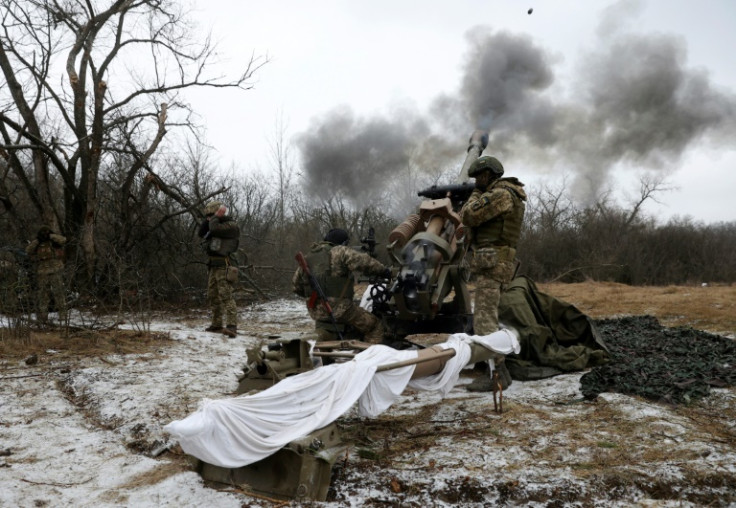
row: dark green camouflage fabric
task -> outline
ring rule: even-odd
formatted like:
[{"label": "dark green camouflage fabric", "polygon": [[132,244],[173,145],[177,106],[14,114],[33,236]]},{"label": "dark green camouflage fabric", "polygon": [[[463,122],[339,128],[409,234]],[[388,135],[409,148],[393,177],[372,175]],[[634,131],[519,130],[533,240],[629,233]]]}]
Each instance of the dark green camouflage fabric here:
[{"label": "dark green camouflage fabric", "polygon": [[668,403],[688,403],[709,395],[711,387],[726,387],[736,385],[736,341],[728,338],[685,327],[664,328],[654,316],[635,316],[619,319],[599,320],[596,325],[611,351],[611,361],[603,366],[596,367],[581,377],[581,391],[586,398],[593,398],[603,392],[615,392],[639,396],[656,401]]},{"label": "dark green camouflage fabric", "polygon": [[520,334],[521,352],[517,355],[507,355],[506,364],[513,379],[523,380],[544,378],[565,372],[578,371],[608,362],[609,354],[604,341],[598,332],[592,320],[573,305],[539,291],[534,282],[526,277],[521,276],[514,279],[502,294],[499,304],[499,319],[502,324],[515,328]]}]

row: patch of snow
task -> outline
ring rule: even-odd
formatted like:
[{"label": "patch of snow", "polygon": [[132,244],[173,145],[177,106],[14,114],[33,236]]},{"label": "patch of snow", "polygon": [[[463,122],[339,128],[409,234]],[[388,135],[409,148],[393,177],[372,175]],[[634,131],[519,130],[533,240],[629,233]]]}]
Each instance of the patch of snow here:
[{"label": "patch of snow", "polygon": [[[391,408],[372,422],[359,419],[355,406],[341,418],[344,425],[365,425],[368,432],[377,426],[387,432],[385,440],[375,443],[375,449],[393,451],[388,461],[359,458],[356,443],[333,483],[335,501],[317,504],[327,506],[405,505],[412,506],[547,506],[552,501],[561,506],[668,506],[727,505],[736,501],[736,450],[733,446],[735,391],[731,388],[714,390],[711,396],[683,410],[620,394],[602,393],[595,402],[582,400],[579,372],[536,381],[515,381],[504,393],[504,414],[494,413],[492,394],[467,392],[472,373],[468,368],[445,400],[438,393],[407,390]],[[161,506],[268,506],[272,504],[240,493],[211,488],[176,454],[147,455],[154,449],[173,445],[162,427],[195,411],[202,400],[232,397],[237,387],[237,377],[246,361],[246,350],[273,335],[297,335],[313,328],[300,300],[285,299],[240,309],[240,334],[235,339],[203,331],[209,322],[207,314],[157,317],[146,324],[150,330],[166,332],[171,339],[149,353],[74,358],[48,351],[34,364],[0,361],[0,506],[156,507]],[[710,435],[706,424],[713,423],[724,436]],[[705,479],[701,485],[689,485],[700,476]]]}]

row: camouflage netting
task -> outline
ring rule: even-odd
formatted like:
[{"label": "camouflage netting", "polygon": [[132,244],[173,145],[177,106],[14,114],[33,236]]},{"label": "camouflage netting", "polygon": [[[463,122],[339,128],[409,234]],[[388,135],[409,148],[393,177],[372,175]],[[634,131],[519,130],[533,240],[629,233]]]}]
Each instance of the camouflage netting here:
[{"label": "camouflage netting", "polygon": [[581,377],[581,391],[586,398],[593,398],[603,392],[616,392],[644,397],[651,400],[670,403],[687,403],[708,395],[711,387],[736,386],[736,341],[690,328],[665,328],[653,316],[637,316],[620,319],[596,320],[597,329],[611,352],[611,360],[608,364],[596,367]]}]

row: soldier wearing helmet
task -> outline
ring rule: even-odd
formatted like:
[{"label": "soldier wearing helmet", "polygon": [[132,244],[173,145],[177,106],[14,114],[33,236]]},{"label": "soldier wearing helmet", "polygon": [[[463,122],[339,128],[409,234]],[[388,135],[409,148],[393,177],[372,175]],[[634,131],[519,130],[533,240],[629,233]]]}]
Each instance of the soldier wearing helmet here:
[{"label": "soldier wearing helmet", "polygon": [[[208,258],[208,275],[207,298],[212,311],[211,325],[207,327],[206,331],[221,333],[234,338],[237,334],[237,311],[232,289],[238,277],[231,274],[237,274],[237,263],[233,256],[238,249],[240,233],[238,224],[227,214],[227,207],[221,201],[210,201],[204,208],[205,219],[201,224],[197,235],[203,239],[202,244]],[[223,328],[223,319],[225,324]]]},{"label": "soldier wearing helmet", "polygon": [[[383,325],[378,317],[357,305],[353,301],[354,291],[353,272],[390,278],[390,269],[366,253],[359,252],[347,246],[349,235],[344,229],[331,229],[321,242],[313,244],[305,258],[312,274],[316,277],[327,297],[341,332],[347,324],[359,331],[367,342],[378,343],[383,340]],[[324,340],[332,339],[335,327],[326,309],[312,298],[313,289],[300,266],[294,274],[292,281],[295,293],[305,298],[310,317],[315,320],[315,326],[318,334]]]},{"label": "soldier wearing helmet", "polygon": [[67,309],[65,291],[65,284],[63,279],[64,263],[64,251],[63,247],[67,241],[67,237],[53,232],[49,226],[41,226],[38,231],[36,237],[26,248],[26,253],[30,256],[36,267],[37,283],[37,290],[38,320],[43,323],[48,322],[48,312],[51,295],[58,312],[59,321],[64,322],[67,318]]},{"label": "soldier wearing helmet", "polygon": [[[471,260],[471,271],[475,277],[476,286],[474,300],[474,334],[487,335],[498,330],[498,307],[501,295],[513,277],[516,266],[516,249],[521,230],[527,197],[521,182],[515,177],[503,178],[504,168],[499,160],[490,156],[481,156],[473,162],[468,171],[469,176],[475,178],[475,189],[461,210],[462,224],[471,228],[473,256]],[[504,356],[500,356],[493,359],[505,388],[512,381],[504,364]],[[487,391],[493,388],[489,377],[480,377],[467,387],[472,391]]]}]

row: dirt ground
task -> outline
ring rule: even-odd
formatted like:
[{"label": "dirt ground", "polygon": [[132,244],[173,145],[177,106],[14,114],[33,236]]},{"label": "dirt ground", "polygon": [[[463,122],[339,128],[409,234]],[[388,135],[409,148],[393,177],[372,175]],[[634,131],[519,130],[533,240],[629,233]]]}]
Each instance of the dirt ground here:
[{"label": "dirt ground", "polygon": [[[205,333],[206,315],[152,316],[149,332],[112,330],[95,332],[79,331],[66,336],[33,330],[27,339],[0,339],[0,407],[0,488],[14,506],[293,506],[518,506],[551,507],[574,506],[656,507],[734,506],[736,498],[736,388],[715,388],[709,396],[685,405],[669,405],[619,393],[603,393],[593,400],[583,400],[578,372],[537,381],[515,382],[504,394],[504,411],[495,413],[492,394],[467,392],[464,386],[479,374],[471,369],[463,371],[459,383],[444,400],[434,393],[407,390],[390,409],[369,421],[350,411],[336,422],[351,445],[349,453],[335,465],[327,503],[281,503],[264,500],[243,489],[213,489],[203,484],[177,446],[155,456],[150,453],[165,441],[161,426],[190,414],[203,398],[229,397],[234,394],[236,370],[244,364],[246,348],[288,332],[295,333],[312,325],[299,301],[278,301],[241,309],[244,334],[233,340]],[[689,327],[736,339],[736,286],[637,288],[617,284],[591,283],[538,285],[541,291],[571,303],[595,319],[653,315],[664,325]],[[67,439],[58,433],[61,427],[73,429]]]},{"label": "dirt ground", "polygon": [[[538,381],[514,382],[506,394],[504,413],[494,413],[491,399],[458,393],[440,402],[411,410],[397,409],[370,422],[345,419],[341,422],[365,458],[352,463],[362,472],[352,470],[337,482],[335,500],[347,500],[341,489],[363,483],[360,478],[383,474],[383,481],[404,504],[391,503],[391,495],[368,497],[369,506],[421,506],[423,501],[462,506],[730,506],[736,501],[736,468],[732,462],[736,452],[736,390],[732,387],[714,390],[706,397],[688,404],[669,405],[618,393],[603,393],[593,400],[582,400],[579,389],[580,374],[570,374]],[[655,316],[663,326],[690,328],[736,339],[736,286],[703,286],[633,287],[611,283],[590,282],[577,284],[538,284],[539,290],[571,303],[596,320],[621,320],[621,328],[626,327],[626,316]],[[438,485],[433,488],[427,478],[435,477]],[[472,378],[477,374],[467,370],[463,375]],[[436,447],[447,447],[443,454]]]}]

